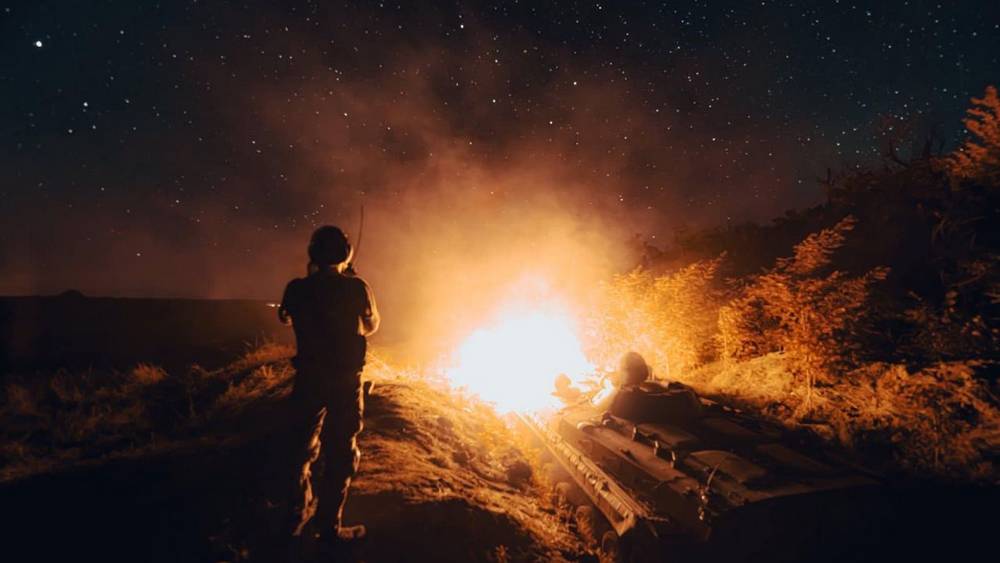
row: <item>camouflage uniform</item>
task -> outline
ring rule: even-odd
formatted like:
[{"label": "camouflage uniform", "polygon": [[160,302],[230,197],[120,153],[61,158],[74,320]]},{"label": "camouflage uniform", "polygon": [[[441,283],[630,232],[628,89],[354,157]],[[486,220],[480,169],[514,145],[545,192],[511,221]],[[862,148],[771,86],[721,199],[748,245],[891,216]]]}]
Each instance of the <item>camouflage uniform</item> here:
[{"label": "camouflage uniform", "polygon": [[350,482],[357,469],[360,456],[356,438],[362,427],[363,399],[360,379],[365,360],[366,336],[378,328],[378,315],[371,290],[362,279],[341,273],[335,268],[325,267],[289,283],[282,300],[281,313],[291,317],[297,341],[297,354],[293,361],[296,371],[292,401],[298,422],[292,426],[299,436],[308,437],[300,453],[295,510],[293,518],[293,535],[300,535],[310,522],[320,531],[340,528],[342,512]]}]

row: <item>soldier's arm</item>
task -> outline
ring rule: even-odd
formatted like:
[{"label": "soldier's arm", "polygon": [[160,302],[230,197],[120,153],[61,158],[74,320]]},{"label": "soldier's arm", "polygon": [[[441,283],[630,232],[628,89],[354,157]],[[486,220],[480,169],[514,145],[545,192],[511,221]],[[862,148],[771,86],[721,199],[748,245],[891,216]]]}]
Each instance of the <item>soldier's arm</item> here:
[{"label": "soldier's arm", "polygon": [[363,290],[363,304],[361,318],[362,335],[368,336],[374,333],[378,330],[380,323],[380,317],[373,292],[368,284],[359,279]]},{"label": "soldier's arm", "polygon": [[289,310],[289,305],[292,298],[294,284],[296,280],[293,280],[288,283],[283,294],[282,300],[277,312],[279,320],[282,324],[290,325],[292,320]]}]

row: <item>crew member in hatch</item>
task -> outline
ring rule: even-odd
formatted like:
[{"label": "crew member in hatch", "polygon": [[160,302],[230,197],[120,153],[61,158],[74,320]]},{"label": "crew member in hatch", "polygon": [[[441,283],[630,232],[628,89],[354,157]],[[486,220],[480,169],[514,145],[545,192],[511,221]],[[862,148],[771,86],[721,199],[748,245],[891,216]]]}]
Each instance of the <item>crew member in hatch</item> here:
[{"label": "crew member in hatch", "polygon": [[279,320],[294,327],[297,349],[293,364],[296,370],[292,398],[295,413],[302,418],[302,447],[293,524],[293,536],[301,536],[307,528],[322,540],[333,544],[362,538],[366,534],[364,525],[344,526],[342,514],[352,476],[356,473],[360,457],[356,439],[362,428],[363,397],[360,378],[364,366],[367,343],[365,338],[377,330],[380,321],[373,293],[365,281],[355,275],[350,265],[353,250],[344,232],[335,226],[322,226],[313,233],[308,247],[309,265],[307,276],[289,281],[278,311]]}]

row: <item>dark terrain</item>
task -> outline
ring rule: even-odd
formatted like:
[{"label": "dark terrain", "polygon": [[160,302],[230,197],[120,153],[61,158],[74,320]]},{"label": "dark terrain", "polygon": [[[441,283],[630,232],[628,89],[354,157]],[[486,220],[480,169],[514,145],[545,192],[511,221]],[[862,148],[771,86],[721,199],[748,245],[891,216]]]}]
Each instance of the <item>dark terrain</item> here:
[{"label": "dark terrain", "polygon": [[57,296],[0,297],[0,373],[69,369],[102,368],[127,369],[141,362],[162,366],[169,371],[194,364],[213,369],[222,366],[236,358],[251,346],[267,341],[291,343],[291,331],[277,321],[275,309],[266,302],[247,300],[149,299],[95,298],[69,291]]}]

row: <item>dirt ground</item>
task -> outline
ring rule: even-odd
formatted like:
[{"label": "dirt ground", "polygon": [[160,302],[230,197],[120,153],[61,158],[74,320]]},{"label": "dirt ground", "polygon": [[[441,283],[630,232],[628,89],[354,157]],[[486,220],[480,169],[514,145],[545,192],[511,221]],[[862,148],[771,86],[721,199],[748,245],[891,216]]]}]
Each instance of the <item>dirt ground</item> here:
[{"label": "dirt ground", "polygon": [[[284,388],[264,395],[218,423],[207,434],[134,455],[89,462],[0,484],[5,552],[20,555],[11,560],[62,561],[68,559],[114,561],[287,561],[290,556],[286,534],[289,482],[289,451],[295,441],[283,431]],[[555,508],[508,428],[490,408],[428,382],[375,367],[366,372],[377,384],[366,405],[365,429],[361,437],[362,461],[346,510],[346,521],[366,523],[370,536],[352,552],[331,554],[300,546],[294,552],[306,561],[549,561],[589,559],[564,514]]]}]

